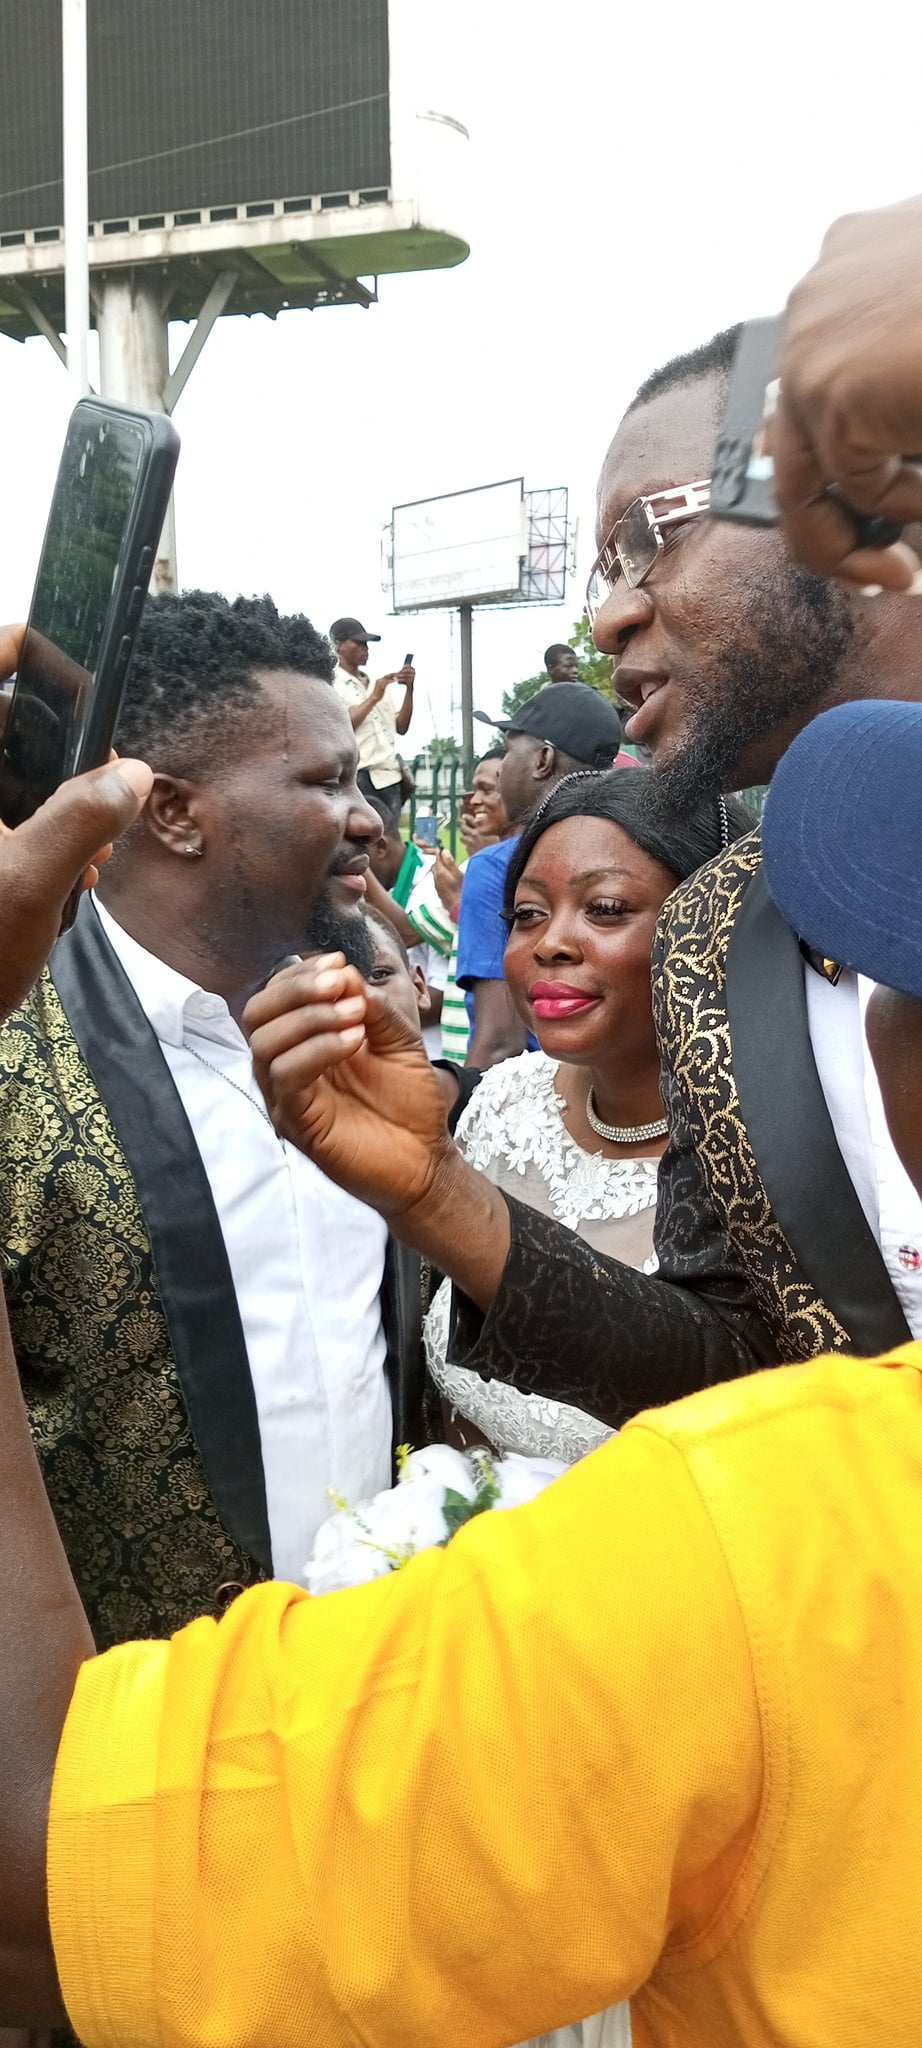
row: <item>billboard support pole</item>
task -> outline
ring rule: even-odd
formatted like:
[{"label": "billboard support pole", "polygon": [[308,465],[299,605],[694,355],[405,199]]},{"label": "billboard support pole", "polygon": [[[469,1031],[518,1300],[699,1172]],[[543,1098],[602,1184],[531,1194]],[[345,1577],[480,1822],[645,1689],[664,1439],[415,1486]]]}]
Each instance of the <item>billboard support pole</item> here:
[{"label": "billboard support pole", "polygon": [[68,373],[72,383],[75,404],[89,389],[88,366],[89,294],[87,83],[87,0],[62,0],[62,66],[65,323]]},{"label": "billboard support pole", "polygon": [[[139,269],[127,274],[115,272],[99,276],[94,293],[100,352],[100,391],[104,397],[155,411],[169,411],[165,398],[169,383],[168,322],[164,307],[162,279]],[[176,550],[174,506],[171,498],[151,579],[151,590],[156,594],[177,589]]]},{"label": "billboard support pole", "polygon": [[472,784],[474,760],[473,713],[472,626],[473,610],[472,603],[462,603],[459,608],[460,628],[461,670],[462,754],[466,788]]}]

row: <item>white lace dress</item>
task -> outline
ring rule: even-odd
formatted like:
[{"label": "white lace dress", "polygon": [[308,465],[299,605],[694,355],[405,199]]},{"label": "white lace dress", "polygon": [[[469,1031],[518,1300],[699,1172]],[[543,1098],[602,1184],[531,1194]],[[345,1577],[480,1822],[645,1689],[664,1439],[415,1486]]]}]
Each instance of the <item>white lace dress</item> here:
[{"label": "white lace dress", "polygon": [[[646,1272],[655,1270],[652,1240],[658,1165],[657,1159],[611,1159],[583,1151],[572,1139],[563,1120],[563,1104],[554,1087],[557,1064],[541,1053],[526,1053],[488,1070],[458,1123],[455,1139],[464,1156],[496,1185],[574,1230],[596,1248]],[[474,1423],[497,1449],[574,1462],[607,1440],[613,1432],[583,1410],[491,1380],[447,1363],[451,1284],[445,1280],[434,1298],[424,1327],[428,1365],[436,1386],[458,1416]],[[524,2044],[520,2048],[631,2048],[630,2008],[626,2003]]]},{"label": "white lace dress", "polygon": [[[574,1230],[596,1249],[640,1270],[655,1270],[652,1241],[658,1163],[656,1159],[612,1159],[586,1152],[572,1140],[563,1119],[563,1104],[553,1085],[558,1065],[542,1053],[526,1053],[488,1070],[458,1123],[455,1140],[466,1159],[497,1186]],[[427,1361],[434,1383],[458,1416],[472,1422],[497,1448],[574,1462],[606,1440],[613,1433],[585,1411],[493,1381],[446,1362],[451,1288],[446,1280],[433,1299],[425,1327]]]}]

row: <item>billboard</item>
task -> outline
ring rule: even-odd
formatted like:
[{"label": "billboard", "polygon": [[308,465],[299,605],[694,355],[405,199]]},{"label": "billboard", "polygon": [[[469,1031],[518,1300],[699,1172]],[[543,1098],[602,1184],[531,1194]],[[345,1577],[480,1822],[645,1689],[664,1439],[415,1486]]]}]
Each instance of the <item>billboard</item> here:
[{"label": "billboard", "polygon": [[523,478],[519,478],[393,508],[391,534],[391,602],[394,611],[518,598],[528,538]]},{"label": "billboard", "polygon": [[[90,219],[101,222],[311,195],[390,187],[388,0],[227,0],[159,0],[148,8],[134,0],[92,0],[87,10]],[[5,0],[3,7],[3,65],[0,74],[0,235],[55,227],[63,218],[61,119],[61,0]]]},{"label": "billboard", "polygon": [[[172,320],[196,317],[212,282],[231,268],[237,277],[230,311],[276,313],[284,308],[372,300],[375,291],[343,282],[458,263],[468,254],[462,226],[467,129],[451,110],[428,0],[155,0],[90,0],[87,10],[90,266],[106,273],[141,265],[160,270]],[[0,0],[3,58],[0,80],[0,330],[19,338],[63,325],[61,0]]]}]

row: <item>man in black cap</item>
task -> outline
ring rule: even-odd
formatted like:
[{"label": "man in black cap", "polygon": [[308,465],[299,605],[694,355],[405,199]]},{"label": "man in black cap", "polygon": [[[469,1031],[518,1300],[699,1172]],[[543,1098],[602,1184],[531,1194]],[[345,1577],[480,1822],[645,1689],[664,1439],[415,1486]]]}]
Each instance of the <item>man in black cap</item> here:
[{"label": "man in black cap", "polygon": [[[570,682],[551,685],[542,690],[508,720],[490,720],[479,714],[484,722],[498,726],[505,733],[505,753],[500,772],[500,790],[509,821],[517,827],[567,773],[611,768],[621,742],[621,719],[611,703],[588,685]],[[514,1008],[503,974],[505,930],[500,918],[506,872],[516,841],[515,835],[474,855],[466,868],[460,909],[457,983],[464,989],[473,1028],[466,1064],[484,1069],[524,1050],[527,1036]]]},{"label": "man in black cap", "polygon": [[[370,633],[356,617],[344,616],[334,621],[329,632],[338,657],[333,685],[345,706],[357,738],[359,753],[358,785],[365,796],[378,798],[395,818],[399,816],[403,797],[401,764],[397,753],[396,738],[407,733],[413,712],[414,667],[406,665],[371,682],[365,670],[370,642],[380,642],[380,635]],[[405,692],[399,709],[394,701],[391,686],[399,683]]]}]

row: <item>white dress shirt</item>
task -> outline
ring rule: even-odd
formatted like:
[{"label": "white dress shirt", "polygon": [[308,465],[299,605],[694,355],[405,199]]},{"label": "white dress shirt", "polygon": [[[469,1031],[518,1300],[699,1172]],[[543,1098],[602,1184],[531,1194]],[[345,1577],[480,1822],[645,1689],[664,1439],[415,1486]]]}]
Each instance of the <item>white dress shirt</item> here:
[{"label": "white dress shirt", "polygon": [[817,972],[805,966],[808,1025],[814,1057],[838,1145],[913,1336],[922,1339],[922,1200],[902,1166],[889,1136],[879,1086],[864,1034],[864,1017],[873,983],[844,971],[835,987]]},{"label": "white dress shirt", "polygon": [[126,933],[96,899],[102,926],[159,1041],[204,1165],[227,1252],[255,1391],[275,1576],[301,1582],[317,1529],[331,1512],[330,1491],[356,1502],[391,1484],[392,1421],[380,1303],[387,1229],[376,1213],[337,1188],[296,1149],[277,1139],[255,1079],[248,1045],[222,998],[199,987],[151,954]]}]

